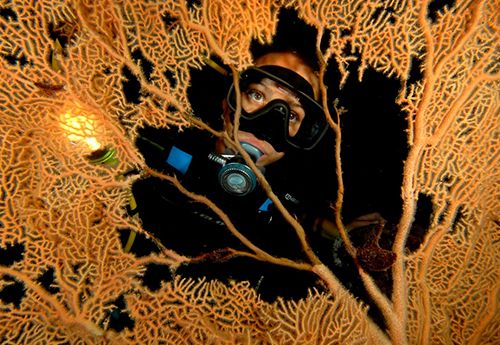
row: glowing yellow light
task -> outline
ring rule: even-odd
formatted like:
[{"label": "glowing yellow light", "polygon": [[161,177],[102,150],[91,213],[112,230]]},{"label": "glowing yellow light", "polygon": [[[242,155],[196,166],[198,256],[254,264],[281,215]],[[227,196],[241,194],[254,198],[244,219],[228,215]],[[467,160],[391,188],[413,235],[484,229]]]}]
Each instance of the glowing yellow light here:
[{"label": "glowing yellow light", "polygon": [[72,143],[85,143],[92,152],[100,149],[102,145],[99,142],[96,137],[97,132],[95,119],[93,114],[84,112],[82,108],[79,104],[75,104],[71,107],[66,109],[60,116],[60,127],[66,132],[66,136]]}]

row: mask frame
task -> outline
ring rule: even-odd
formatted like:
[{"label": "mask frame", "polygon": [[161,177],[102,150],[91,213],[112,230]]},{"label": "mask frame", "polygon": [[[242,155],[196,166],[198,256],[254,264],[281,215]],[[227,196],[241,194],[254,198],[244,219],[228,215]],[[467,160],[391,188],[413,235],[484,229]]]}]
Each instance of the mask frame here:
[{"label": "mask frame", "polygon": [[[302,77],[293,71],[280,66],[269,65],[258,67],[251,67],[241,73],[239,83],[242,94],[250,84],[259,82],[265,78],[269,78],[296,94],[305,112],[305,116],[297,133],[293,137],[289,135],[289,124],[290,108],[285,100],[273,99],[263,107],[251,113],[241,109],[240,128],[249,132],[271,143],[276,150],[283,151],[289,148],[304,150],[311,150],[318,144],[325,134],[329,126],[326,120],[323,108],[314,98],[312,86]],[[236,109],[236,97],[233,83],[228,92],[226,100],[233,113]]]}]

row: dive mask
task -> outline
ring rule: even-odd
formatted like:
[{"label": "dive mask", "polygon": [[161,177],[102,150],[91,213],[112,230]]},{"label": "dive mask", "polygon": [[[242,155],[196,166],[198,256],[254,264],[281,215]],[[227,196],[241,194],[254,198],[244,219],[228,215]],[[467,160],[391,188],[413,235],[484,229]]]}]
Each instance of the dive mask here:
[{"label": "dive mask", "polygon": [[[292,136],[289,131],[292,111],[287,101],[277,98],[269,100],[256,110],[248,113],[242,106],[239,129],[252,133],[258,138],[269,142],[278,151],[282,152],[291,147],[304,150],[309,150],[315,147],[327,131],[328,126],[322,106],[314,100],[313,88],[302,76],[284,67],[272,65],[257,67],[252,67],[244,71],[240,76],[239,84],[242,96],[249,92],[267,78],[271,80],[288,93],[292,94],[299,103],[305,115],[297,132]],[[229,90],[227,97],[228,104],[233,113],[236,109],[236,96],[233,84]]]}]

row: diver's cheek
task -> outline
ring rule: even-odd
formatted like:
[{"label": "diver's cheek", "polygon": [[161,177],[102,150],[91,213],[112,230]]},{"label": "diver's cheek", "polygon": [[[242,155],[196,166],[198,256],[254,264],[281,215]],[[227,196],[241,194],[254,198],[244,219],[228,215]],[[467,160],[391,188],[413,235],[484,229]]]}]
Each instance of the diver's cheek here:
[{"label": "diver's cheek", "polygon": [[294,137],[298,132],[300,128],[302,121],[296,121],[298,122],[290,123],[289,128],[289,137]]},{"label": "diver's cheek", "polygon": [[242,98],[242,104],[241,102],[242,110],[244,110],[246,112],[251,114],[252,113],[262,108],[262,104],[258,104],[254,102],[250,101],[245,98]]}]

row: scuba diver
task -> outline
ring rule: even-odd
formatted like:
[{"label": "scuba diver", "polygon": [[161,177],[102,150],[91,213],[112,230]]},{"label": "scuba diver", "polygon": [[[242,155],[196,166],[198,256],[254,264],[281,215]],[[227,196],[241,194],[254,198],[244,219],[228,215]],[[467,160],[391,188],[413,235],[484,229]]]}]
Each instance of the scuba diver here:
[{"label": "scuba diver", "polygon": [[[269,182],[274,192],[290,213],[304,222],[304,227],[312,237],[314,225],[321,224],[315,220],[329,211],[329,200],[317,197],[324,191],[311,190],[311,183],[325,163],[324,157],[321,167],[310,167],[305,158],[322,140],[330,130],[322,107],[319,101],[319,80],[313,65],[295,51],[268,51],[254,60],[254,65],[241,73],[238,84],[241,91],[241,116],[236,138]],[[257,246],[273,255],[298,260],[305,259],[295,232],[279,212],[259,185],[254,173],[234,147],[223,139],[215,137],[208,132],[193,127],[179,132],[148,128],[141,131],[137,144],[150,167],[167,174],[174,174],[187,189],[210,199],[227,214],[238,230]],[[183,276],[215,278],[223,281],[234,280],[247,280],[263,299],[273,300],[278,296],[290,298],[306,297],[308,289],[318,282],[314,274],[274,265],[245,257],[224,258],[225,248],[246,249],[229,231],[219,217],[205,205],[195,202],[183,194],[170,182],[153,177],[139,179],[133,186],[134,197],[137,201],[137,210],[146,230],[154,235],[166,247],[186,256],[207,258],[180,266],[175,273]],[[224,127],[232,133],[232,122],[237,106],[235,86],[230,85],[222,103]],[[154,242],[140,235],[131,251],[139,255],[155,250]]]}]

